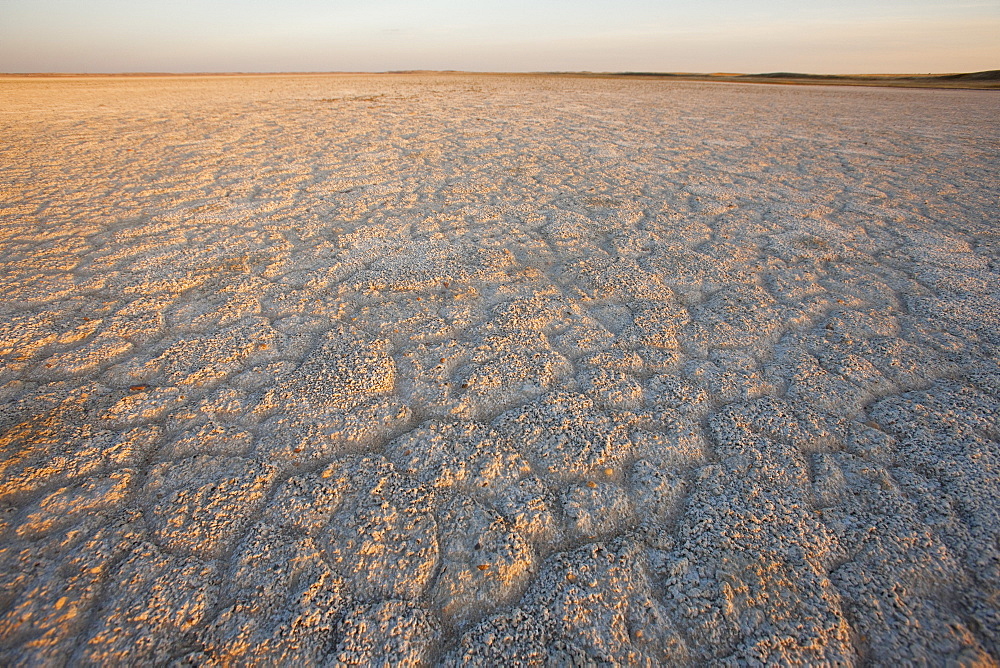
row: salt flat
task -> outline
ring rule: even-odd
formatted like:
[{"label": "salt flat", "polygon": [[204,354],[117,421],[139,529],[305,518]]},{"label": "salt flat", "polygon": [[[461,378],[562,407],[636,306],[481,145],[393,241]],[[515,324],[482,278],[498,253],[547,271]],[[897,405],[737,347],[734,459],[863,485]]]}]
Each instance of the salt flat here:
[{"label": "salt flat", "polygon": [[739,85],[525,76],[340,76],[0,79],[0,664],[514,664],[905,663],[996,665],[1000,657],[1000,227],[1000,96],[993,92]]}]

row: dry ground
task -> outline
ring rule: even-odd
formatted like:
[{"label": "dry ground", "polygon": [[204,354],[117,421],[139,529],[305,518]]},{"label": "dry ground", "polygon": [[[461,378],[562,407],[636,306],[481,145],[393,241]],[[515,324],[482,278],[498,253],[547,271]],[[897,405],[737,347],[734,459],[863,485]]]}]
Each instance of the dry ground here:
[{"label": "dry ground", "polygon": [[479,664],[909,663],[995,665],[1000,657],[1000,427],[1000,260],[998,256],[1000,98],[993,92],[729,85],[624,79],[436,75],[7,79],[0,86],[0,664],[456,663]]}]

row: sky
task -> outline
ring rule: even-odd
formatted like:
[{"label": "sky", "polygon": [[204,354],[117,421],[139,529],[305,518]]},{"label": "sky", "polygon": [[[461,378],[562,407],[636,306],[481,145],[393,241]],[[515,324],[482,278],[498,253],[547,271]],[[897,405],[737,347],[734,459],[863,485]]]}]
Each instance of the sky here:
[{"label": "sky", "polygon": [[1000,69],[1000,0],[658,0],[427,0],[53,0],[0,0],[0,72],[225,72],[441,70],[494,71],[632,71],[695,72],[938,73]]}]

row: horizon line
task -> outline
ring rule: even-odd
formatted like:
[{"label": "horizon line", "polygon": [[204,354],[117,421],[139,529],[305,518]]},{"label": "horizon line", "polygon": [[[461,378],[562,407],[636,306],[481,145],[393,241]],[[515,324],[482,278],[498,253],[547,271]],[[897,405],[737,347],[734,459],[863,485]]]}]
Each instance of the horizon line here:
[{"label": "horizon line", "polygon": [[407,69],[390,70],[205,70],[177,71],[155,70],[92,71],[84,72],[60,71],[0,72],[0,76],[177,76],[193,75],[202,76],[221,75],[296,75],[317,74],[322,75],[345,74],[417,74],[438,73],[443,74],[554,75],[585,74],[635,76],[767,76],[836,77],[939,76],[1000,75],[1000,69],[992,69],[957,72],[861,72],[815,73],[784,70],[769,72],[752,72],[724,71],[708,72],[635,70],[608,71],[600,70],[511,70]]},{"label": "horizon line", "polygon": [[462,76],[541,76],[595,78],[611,78],[746,84],[860,86],[937,89],[1000,90],[1000,69],[955,73],[877,73],[855,74],[817,74],[793,72],[749,73],[717,72],[713,73],[624,71],[616,72],[570,71],[531,71],[517,72],[449,70],[314,71],[260,72],[233,71],[221,72],[49,72],[0,73],[0,78],[29,79],[88,78],[152,78],[329,76],[457,75]]}]

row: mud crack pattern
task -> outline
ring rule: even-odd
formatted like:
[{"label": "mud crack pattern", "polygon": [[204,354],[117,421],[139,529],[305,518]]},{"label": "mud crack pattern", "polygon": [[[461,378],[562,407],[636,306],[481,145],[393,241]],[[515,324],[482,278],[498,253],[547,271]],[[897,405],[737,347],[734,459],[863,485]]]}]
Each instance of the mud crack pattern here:
[{"label": "mud crack pattern", "polygon": [[367,665],[995,664],[1000,660],[1000,238],[1000,98],[991,92],[724,85],[522,76],[346,76],[0,80],[0,664]]}]

